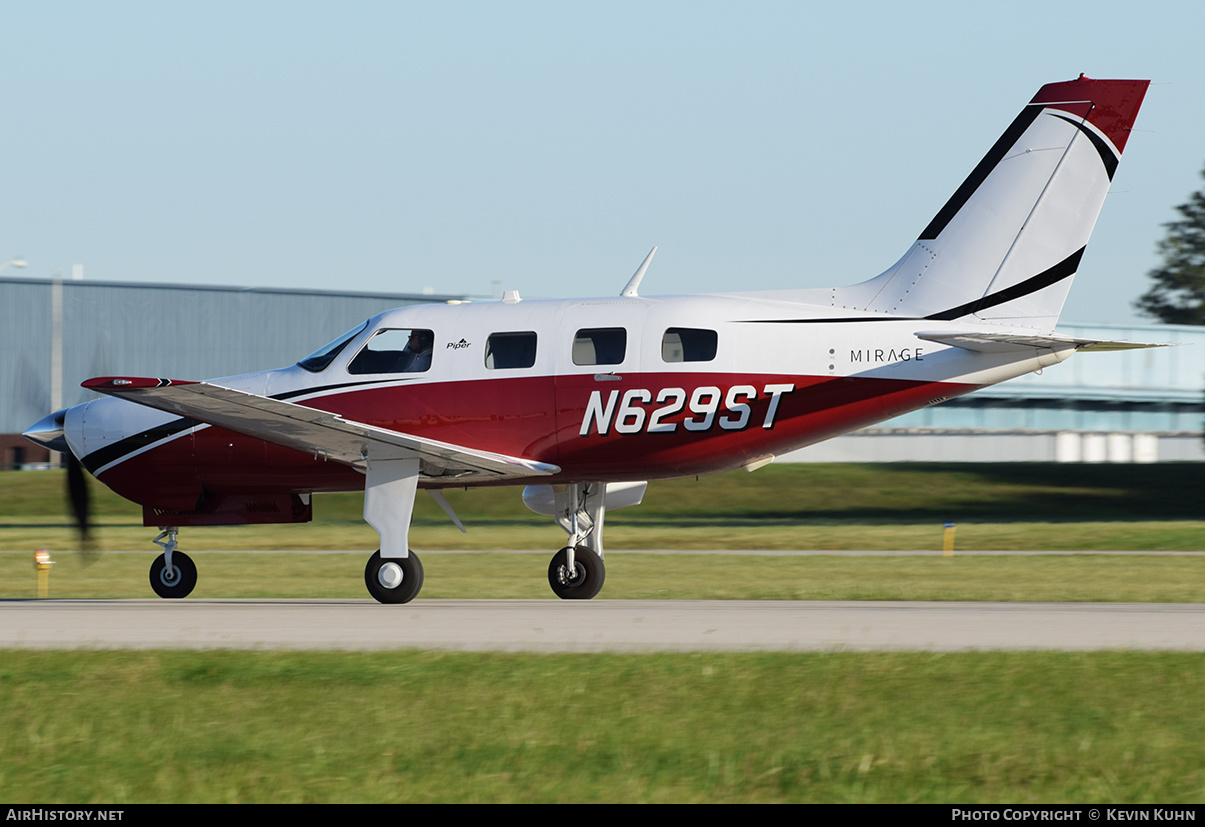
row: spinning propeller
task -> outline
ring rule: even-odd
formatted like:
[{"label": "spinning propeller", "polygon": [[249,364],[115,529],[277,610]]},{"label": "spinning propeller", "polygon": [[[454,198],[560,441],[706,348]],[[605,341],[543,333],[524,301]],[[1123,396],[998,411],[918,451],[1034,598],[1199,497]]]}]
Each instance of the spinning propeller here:
[{"label": "spinning propeller", "polygon": [[[64,435],[66,408],[45,416],[23,433],[26,438],[63,455],[66,472],[66,493],[78,534],[82,560],[87,564],[94,562],[97,554],[91,535],[90,503],[86,475],[83,465],[72,451]],[[27,356],[23,354],[18,363],[17,380],[19,399],[31,414],[45,410],[51,406],[50,395]],[[98,347],[93,362],[104,362],[107,348]]]},{"label": "spinning propeller", "polygon": [[46,416],[23,433],[25,437],[49,449],[63,454],[66,473],[67,496],[79,537],[82,559],[87,563],[94,562],[96,553],[91,536],[90,501],[85,471],[82,464],[72,451],[63,433],[65,409]]}]

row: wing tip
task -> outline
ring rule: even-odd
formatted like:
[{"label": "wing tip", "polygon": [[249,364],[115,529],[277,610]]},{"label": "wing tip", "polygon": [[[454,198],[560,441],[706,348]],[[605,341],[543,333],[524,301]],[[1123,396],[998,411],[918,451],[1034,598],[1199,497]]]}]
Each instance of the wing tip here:
[{"label": "wing tip", "polygon": [[109,376],[89,379],[81,383],[81,387],[90,390],[105,393],[121,393],[175,385],[198,384],[194,381],[146,377],[117,377]]}]

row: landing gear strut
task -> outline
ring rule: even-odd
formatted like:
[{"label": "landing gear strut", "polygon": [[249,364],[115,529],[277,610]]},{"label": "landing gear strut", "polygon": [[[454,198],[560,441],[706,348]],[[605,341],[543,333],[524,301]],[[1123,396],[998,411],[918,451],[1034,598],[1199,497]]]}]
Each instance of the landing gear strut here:
[{"label": "landing gear strut", "polygon": [[369,458],[366,470],[364,518],[380,535],[381,547],[369,560],[365,569],[365,584],[371,596],[379,602],[387,604],[404,604],[414,599],[422,588],[424,574],[421,562],[408,545],[408,535],[421,464],[417,458]]},{"label": "landing gear strut", "polygon": [[[195,587],[198,577],[196,565],[189,556],[177,550],[178,527],[161,527],[161,532],[153,542],[164,549],[164,553],[155,559],[149,573],[150,584],[155,593],[162,598],[175,599],[183,598],[189,595]],[[164,542],[163,537],[169,538]]]},{"label": "landing gear strut", "polygon": [[603,561],[602,532],[605,513],[606,483],[579,483],[554,487],[555,520],[569,535],[568,545],[555,554],[550,563],[548,575],[551,588],[561,599],[591,599],[599,593],[605,580],[605,567]]},{"label": "landing gear strut", "polygon": [[569,536],[567,545],[554,556],[549,567],[549,582],[555,594],[564,599],[590,599],[599,593],[604,581],[602,532],[606,512],[641,504],[647,482],[630,481],[613,483],[602,482],[527,486],[523,494],[524,503],[535,513],[551,517]]}]

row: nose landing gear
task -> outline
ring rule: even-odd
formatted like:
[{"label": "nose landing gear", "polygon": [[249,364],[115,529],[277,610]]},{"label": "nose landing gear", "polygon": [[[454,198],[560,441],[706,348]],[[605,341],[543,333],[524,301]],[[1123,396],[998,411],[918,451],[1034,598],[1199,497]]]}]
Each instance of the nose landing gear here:
[{"label": "nose landing gear", "polygon": [[[178,527],[161,527],[161,532],[153,542],[164,549],[164,553],[155,559],[149,572],[150,586],[160,598],[176,599],[183,598],[189,595],[195,587],[198,577],[196,565],[188,555],[176,550]],[[164,537],[169,539],[162,541]]]}]

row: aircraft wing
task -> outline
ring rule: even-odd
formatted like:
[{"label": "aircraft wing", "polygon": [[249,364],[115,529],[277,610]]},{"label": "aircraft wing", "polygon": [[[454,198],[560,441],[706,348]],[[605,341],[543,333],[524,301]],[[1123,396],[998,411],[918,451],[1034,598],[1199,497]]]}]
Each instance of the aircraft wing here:
[{"label": "aircraft wing", "polygon": [[981,332],[942,332],[919,332],[915,334],[918,338],[979,352],[1003,352],[1036,348],[1054,350],[1073,348],[1082,351],[1112,351],[1169,346],[1165,344],[1156,344],[1088,339],[1057,335],[1036,335]]},{"label": "aircraft wing", "polygon": [[339,415],[210,383],[134,377],[100,377],[81,383],[85,388],[200,421],[339,462],[363,467],[367,459],[420,458],[420,476],[429,479],[451,479],[468,482],[553,475],[561,470],[558,466],[428,439],[345,419]]}]

